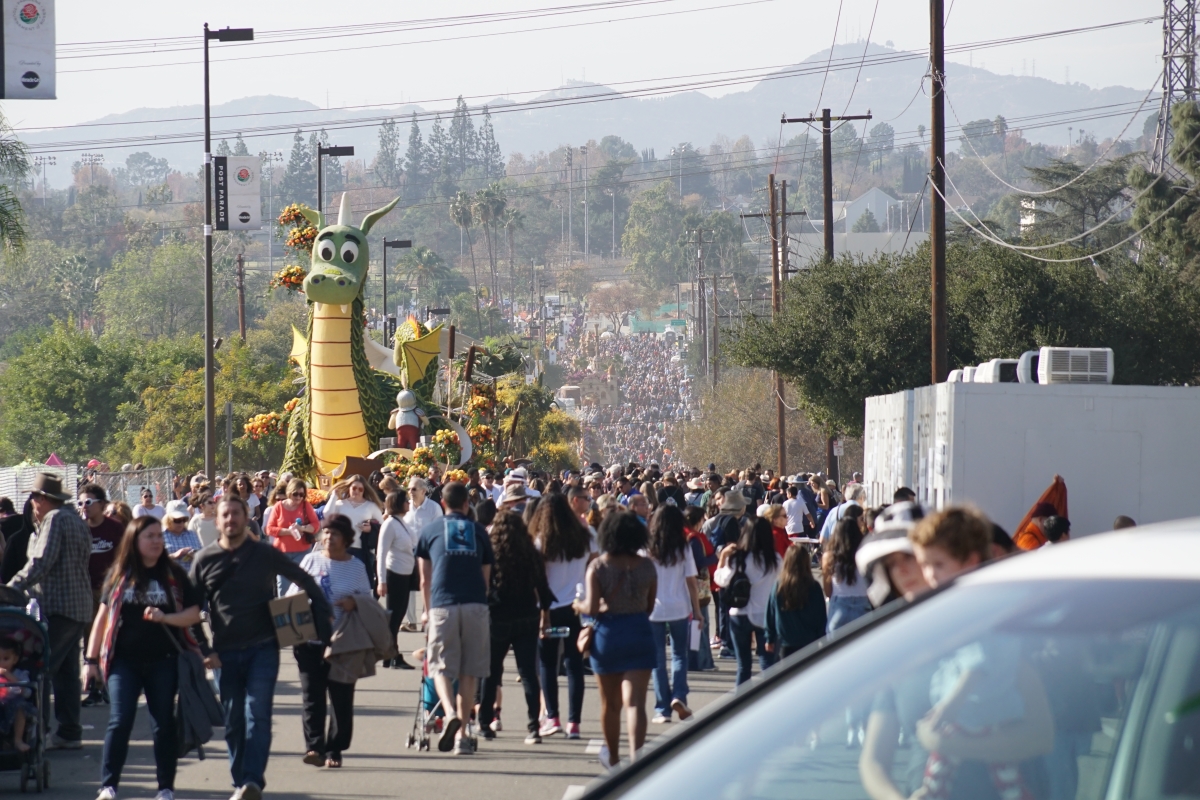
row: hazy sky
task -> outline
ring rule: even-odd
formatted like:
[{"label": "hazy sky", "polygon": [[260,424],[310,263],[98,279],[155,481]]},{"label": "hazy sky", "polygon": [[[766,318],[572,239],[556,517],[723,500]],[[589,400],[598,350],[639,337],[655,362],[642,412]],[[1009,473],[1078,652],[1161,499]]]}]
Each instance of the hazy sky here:
[{"label": "hazy sky", "polygon": [[[238,46],[213,44],[213,102],[266,93],[299,97],[324,106],[427,101],[461,94],[490,96],[552,88],[571,78],[606,83],[795,63],[834,42],[839,3],[835,0],[635,0],[620,8],[509,21],[346,36]],[[161,107],[198,103],[201,99],[200,51],[162,52],[163,48],[197,46],[202,24],[255,28],[260,35],[287,30],[538,9],[580,0],[360,0],[356,2],[232,0],[179,1],[129,0],[113,5],[87,0],[57,0],[59,56],[58,101],[6,101],[4,110],[18,129],[71,124],[142,106]],[[1096,87],[1118,84],[1148,90],[1160,71],[1161,24],[1157,23],[976,51],[969,56],[974,64],[999,73],[1035,74],[1058,82],[1066,78]],[[1162,14],[1162,3],[1149,0],[949,0],[948,44],[967,43]],[[927,6],[917,0],[843,0],[836,36],[838,44],[866,39],[877,7],[871,40],[905,49],[928,48]],[[91,52],[133,39],[146,40],[140,50],[161,52],[84,58],[66,58],[86,42]],[[288,54],[221,63],[220,58]]]}]

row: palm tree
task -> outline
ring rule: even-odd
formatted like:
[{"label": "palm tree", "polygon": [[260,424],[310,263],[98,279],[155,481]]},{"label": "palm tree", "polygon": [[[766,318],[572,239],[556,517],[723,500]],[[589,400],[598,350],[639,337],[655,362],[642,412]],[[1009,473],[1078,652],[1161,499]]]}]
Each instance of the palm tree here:
[{"label": "palm tree", "polygon": [[[21,180],[29,173],[30,167],[26,146],[16,138],[2,113],[0,113],[0,174],[17,181]],[[22,212],[19,200],[8,185],[0,185],[0,241],[9,249],[21,248],[25,241],[26,233],[23,225]]]},{"label": "palm tree", "polygon": [[465,233],[470,247],[474,289],[474,301],[477,320],[477,328],[482,334],[482,326],[479,299],[479,290],[477,273],[472,244],[470,238],[470,229],[474,222],[474,218],[471,199],[465,191],[459,190],[455,195],[449,206],[450,217],[456,226],[460,227],[460,232]]},{"label": "palm tree", "polygon": [[403,262],[404,273],[407,279],[413,281],[415,285],[415,294],[420,297],[423,287],[431,286],[448,276],[448,271],[442,259],[430,248],[423,246],[416,246],[405,258]]},{"label": "palm tree", "polygon": [[492,290],[493,296],[498,302],[499,298],[498,273],[494,249],[492,243],[492,230],[499,223],[507,204],[507,199],[502,186],[498,183],[492,183],[487,187],[478,191],[475,195],[473,209],[477,220],[484,227],[488,250],[490,267],[492,275]]},{"label": "palm tree", "polygon": [[519,210],[512,207],[506,207],[500,221],[504,228],[508,247],[510,267],[510,296],[515,304],[515,269],[514,246],[514,235],[516,231],[524,228],[525,215]]}]

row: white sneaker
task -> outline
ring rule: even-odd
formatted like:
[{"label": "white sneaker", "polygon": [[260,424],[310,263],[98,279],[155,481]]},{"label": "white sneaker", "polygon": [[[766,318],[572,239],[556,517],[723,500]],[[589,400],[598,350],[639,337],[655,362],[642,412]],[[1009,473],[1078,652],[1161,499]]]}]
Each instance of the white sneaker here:
[{"label": "white sneaker", "polygon": [[155,797],[155,800],[175,800],[175,798],[173,790],[167,789],[162,789],[164,790],[159,790]]},{"label": "white sneaker", "polygon": [[602,744],[599,753],[598,757],[604,773],[606,773],[612,769],[614,765],[611,762],[611,756],[609,748],[606,744]]},{"label": "white sneaker", "polygon": [[118,796],[118,792],[116,788],[106,786],[101,788],[97,796],[96,800],[117,800]]},{"label": "white sneaker", "polygon": [[654,724],[667,724],[671,722],[671,718],[667,716],[660,713],[655,715],[650,721]]}]

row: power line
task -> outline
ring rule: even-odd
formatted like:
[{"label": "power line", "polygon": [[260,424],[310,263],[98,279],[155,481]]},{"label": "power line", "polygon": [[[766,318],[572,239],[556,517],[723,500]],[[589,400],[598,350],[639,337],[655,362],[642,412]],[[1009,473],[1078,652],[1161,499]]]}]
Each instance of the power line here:
[{"label": "power line", "polygon": [[[594,20],[513,30],[461,35],[412,41],[364,45],[341,46],[334,48],[290,51],[292,52],[216,58],[212,59],[212,63],[221,63],[327,54],[331,53],[342,54],[351,51],[359,51],[477,39],[558,30],[618,22],[636,21],[769,3],[777,0],[743,0],[736,2],[702,8],[662,12],[604,20]],[[155,63],[151,65],[141,64],[61,70],[59,74],[140,69],[149,66],[155,68],[175,66],[195,66],[193,61]],[[301,37],[305,39],[330,37]],[[674,0],[656,0],[661,3]]]}]

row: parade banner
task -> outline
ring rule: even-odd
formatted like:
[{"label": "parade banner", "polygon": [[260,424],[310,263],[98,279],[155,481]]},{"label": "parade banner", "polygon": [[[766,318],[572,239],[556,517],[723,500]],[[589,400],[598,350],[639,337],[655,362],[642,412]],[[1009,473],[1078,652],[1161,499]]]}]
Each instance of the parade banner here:
[{"label": "parade banner", "polygon": [[261,230],[261,159],[254,156],[214,156],[213,161],[215,184],[215,230]]},{"label": "parade banner", "polygon": [[55,17],[54,0],[0,0],[0,45],[3,49],[0,66],[3,70],[0,85],[1,99],[56,99],[55,48]]}]

